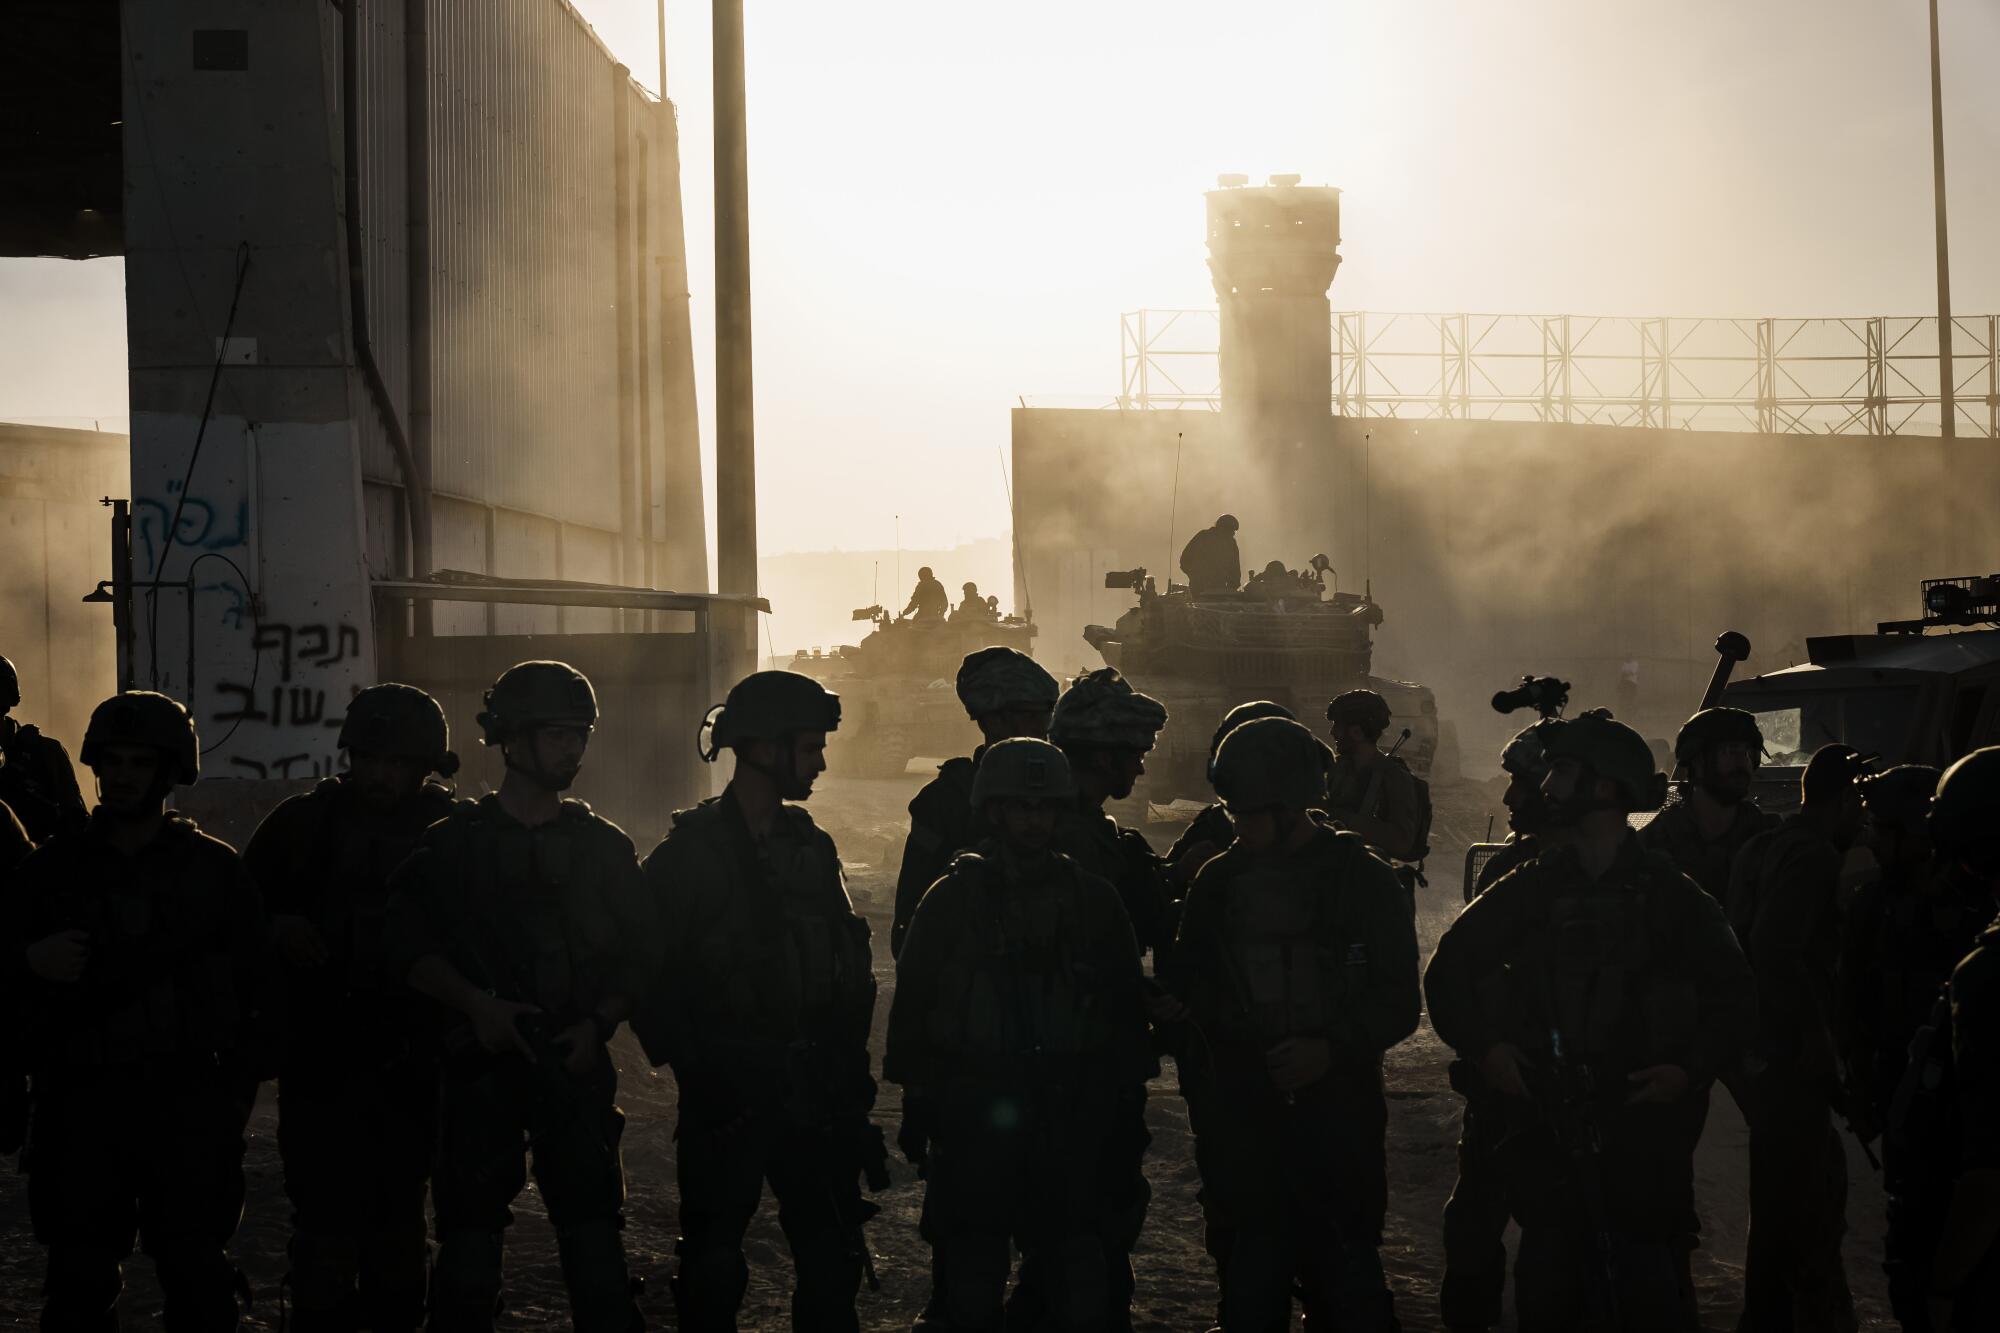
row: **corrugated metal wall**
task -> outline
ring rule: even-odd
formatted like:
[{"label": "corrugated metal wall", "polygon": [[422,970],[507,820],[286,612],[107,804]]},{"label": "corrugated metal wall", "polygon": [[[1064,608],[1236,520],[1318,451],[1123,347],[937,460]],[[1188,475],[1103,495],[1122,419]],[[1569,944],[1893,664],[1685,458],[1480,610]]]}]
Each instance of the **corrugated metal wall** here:
[{"label": "corrugated metal wall", "polygon": [[[707,587],[698,442],[695,436],[674,114],[632,84],[577,14],[561,0],[431,1],[428,10],[433,351],[432,478],[437,495],[551,520],[552,540],[529,541],[513,560],[487,546],[481,571],[540,577],[587,577],[563,557],[567,547],[598,548],[607,533],[621,553],[615,581],[702,590]],[[404,0],[360,0],[362,24],[362,210],[371,333],[390,391],[409,420],[409,325]],[[386,433],[373,411],[362,413],[362,467],[371,490],[402,482]],[[447,531],[466,517],[460,506],[439,506],[436,562],[444,568],[469,552],[475,538]],[[620,372],[621,275],[632,372],[622,399]],[[380,574],[403,568],[403,554],[370,546],[370,567]],[[618,216],[621,137],[628,177],[624,260]],[[621,475],[621,408],[633,452]]]}]

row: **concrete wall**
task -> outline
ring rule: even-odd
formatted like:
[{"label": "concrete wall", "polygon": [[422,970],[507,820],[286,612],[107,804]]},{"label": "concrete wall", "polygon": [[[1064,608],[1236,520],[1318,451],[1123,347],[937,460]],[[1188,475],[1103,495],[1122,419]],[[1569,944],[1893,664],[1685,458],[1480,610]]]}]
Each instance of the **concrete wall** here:
[{"label": "concrete wall", "polygon": [[[1574,683],[1574,706],[1612,705],[1652,735],[1668,735],[1694,704],[1713,664],[1712,639],[1725,628],[1749,634],[1755,650],[1746,673],[1802,661],[1804,638],[1916,615],[1920,578],[2000,569],[2000,548],[1983,505],[2000,474],[1986,442],[1646,431],[1514,423],[1412,423],[1330,418],[1320,438],[1274,450],[1240,435],[1226,413],[1019,410],[1013,412],[1016,530],[1041,632],[1036,651],[1054,667],[1095,662],[1079,635],[1085,622],[1111,623],[1131,598],[1102,589],[1103,570],[1145,563],[1160,577],[1189,535],[1227,509],[1243,521],[1239,544],[1247,567],[1278,557],[1297,568],[1319,550],[1331,556],[1343,589],[1370,587],[1387,614],[1376,640],[1376,671],[1432,685],[1474,771],[1490,771],[1500,742],[1523,722],[1491,713],[1488,696],[1524,672],[1560,674]],[[1627,663],[1636,663],[1637,691],[1619,687]]]},{"label": "concrete wall", "polygon": [[[403,478],[355,358],[345,216],[358,212],[370,332],[394,411],[409,420],[411,356],[403,0],[351,0],[359,9],[360,189],[348,199],[343,148],[341,10],[332,5],[243,0],[177,0],[124,7],[124,140],[138,683],[185,699],[197,714],[207,776],[298,779],[333,771],[345,701],[380,674],[370,580],[409,570]],[[564,0],[495,0],[475,5],[431,3],[430,102],[436,569],[705,590],[707,579],[672,109],[643,94]],[[439,608],[440,634],[521,635],[645,629],[645,616],[459,604]]]},{"label": "concrete wall", "polygon": [[128,477],[128,440],[122,435],[0,423],[0,570],[0,655],[9,658],[19,671],[23,700],[15,715],[60,738],[74,754],[92,708],[116,689],[117,676],[111,607],[80,600],[111,574],[111,511],[99,503],[101,497],[124,495]]}]

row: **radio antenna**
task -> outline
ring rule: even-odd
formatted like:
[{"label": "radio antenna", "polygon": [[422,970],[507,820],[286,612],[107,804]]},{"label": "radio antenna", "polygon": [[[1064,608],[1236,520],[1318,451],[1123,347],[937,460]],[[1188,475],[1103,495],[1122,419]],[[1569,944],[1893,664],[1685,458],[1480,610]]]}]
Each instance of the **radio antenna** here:
[{"label": "radio antenna", "polygon": [[1184,432],[1177,432],[1175,461],[1170,508],[1169,540],[1165,564],[1168,591],[1172,591],[1172,572],[1175,567],[1174,558],[1174,546],[1176,537],[1178,484],[1184,438]]}]

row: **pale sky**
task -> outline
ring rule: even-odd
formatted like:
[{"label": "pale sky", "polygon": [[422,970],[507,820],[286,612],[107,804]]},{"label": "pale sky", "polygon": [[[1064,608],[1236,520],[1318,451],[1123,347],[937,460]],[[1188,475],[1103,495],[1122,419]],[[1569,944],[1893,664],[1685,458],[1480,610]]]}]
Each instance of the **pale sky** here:
[{"label": "pale sky", "polygon": [[[1401,0],[1280,3],[1275,0],[1017,0],[1007,5],[749,0],[747,24],[761,540],[766,552],[890,546],[898,514],[905,546],[938,548],[1006,530],[1000,459],[1015,398],[1084,404],[1116,393],[1121,310],[1214,304],[1204,263],[1201,195],[1219,172],[1290,173],[1343,188],[1344,262],[1331,294],[1337,309],[1696,316],[1925,314],[1934,310],[1926,9],[1923,0]],[[0,260],[0,418],[122,422],[125,412],[118,265]],[[2000,255],[1990,241],[2000,206],[2000,7],[1988,0],[1942,0],[1955,312],[2000,312]],[[678,103],[705,453],[711,438],[713,321],[708,4],[668,5],[669,93]],[[579,8],[644,83],[656,81],[654,0],[578,0]]]}]

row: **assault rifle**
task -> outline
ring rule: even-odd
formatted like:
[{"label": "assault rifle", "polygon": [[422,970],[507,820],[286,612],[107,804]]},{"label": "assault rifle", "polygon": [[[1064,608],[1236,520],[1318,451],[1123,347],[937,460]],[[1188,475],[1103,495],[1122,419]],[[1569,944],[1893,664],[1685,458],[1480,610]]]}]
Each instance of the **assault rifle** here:
[{"label": "assault rifle", "polygon": [[1616,1258],[1601,1175],[1602,1139],[1597,1113],[1595,1077],[1588,1065],[1569,1057],[1561,1028],[1552,1025],[1549,1032],[1551,1049],[1550,1072],[1536,1101],[1557,1145],[1570,1162],[1573,1181],[1582,1198],[1593,1245],[1593,1284],[1587,1308],[1587,1326],[1615,1329],[1621,1326],[1617,1299]]}]

